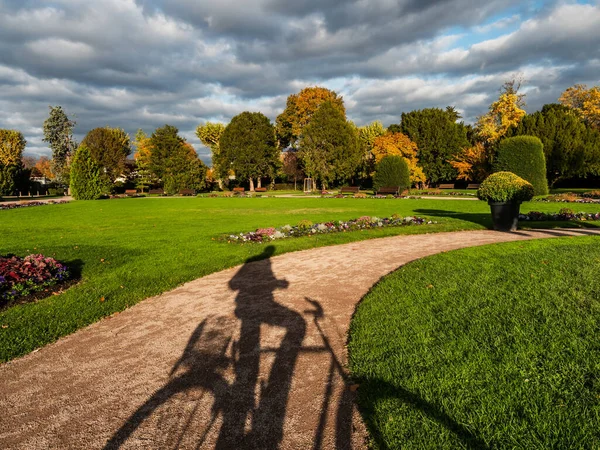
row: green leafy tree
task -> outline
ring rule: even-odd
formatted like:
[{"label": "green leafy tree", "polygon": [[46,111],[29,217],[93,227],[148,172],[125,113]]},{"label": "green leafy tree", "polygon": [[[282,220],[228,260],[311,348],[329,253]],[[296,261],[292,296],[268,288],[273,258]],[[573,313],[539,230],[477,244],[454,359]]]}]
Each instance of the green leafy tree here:
[{"label": "green leafy tree", "polygon": [[333,91],[323,87],[308,87],[303,89],[297,94],[293,94],[288,97],[285,110],[277,117],[276,122],[277,137],[281,148],[285,148],[289,146],[296,147],[298,141],[301,137],[303,130],[310,122],[313,116],[316,112],[325,102],[329,102],[333,107],[345,117],[345,109],[342,97]]},{"label": "green leafy tree", "polygon": [[225,165],[234,171],[237,178],[249,180],[250,190],[254,191],[254,180],[269,176],[273,177],[280,164],[279,151],[276,145],[275,129],[267,117],[261,113],[243,112],[232,119],[223,132],[220,142],[220,151]]},{"label": "green leafy tree", "polygon": [[548,184],[546,174],[546,164],[543,149],[543,145],[540,139],[534,136],[517,136],[502,140],[499,145],[493,168],[494,172],[512,172],[532,184],[536,195],[544,195],[548,193]]},{"label": "green leafy tree", "polygon": [[546,160],[547,177],[551,187],[559,180],[575,178],[584,178],[591,175],[600,175],[600,133],[584,122],[571,108],[558,104],[544,105],[542,110],[526,116],[522,119],[518,126],[510,129],[507,134],[508,137],[525,135],[536,136],[542,141]]},{"label": "green leafy tree", "polygon": [[92,156],[90,151],[85,145],[81,145],[76,152],[71,163],[70,186],[72,196],[77,200],[93,200],[98,199],[109,192],[109,187],[103,173],[102,169],[96,162]]},{"label": "green leafy tree", "polygon": [[357,131],[360,145],[361,147],[362,159],[358,169],[358,177],[366,181],[373,174],[376,162],[373,153],[373,146],[376,139],[386,134],[387,130],[380,121],[375,121],[362,127],[358,127]]},{"label": "green leafy tree", "polygon": [[347,122],[342,112],[330,102],[325,102],[314,115],[311,121],[304,129],[300,143],[298,155],[303,165],[305,173],[310,177],[320,181],[324,190],[329,185],[336,182],[340,183],[352,179],[361,161],[362,156],[357,134],[351,124]]},{"label": "green leafy tree", "polygon": [[170,125],[166,125],[156,129],[150,139],[150,145],[152,149],[150,156],[150,169],[159,179],[163,178],[166,172],[170,156],[180,151],[181,147],[186,141],[178,135],[178,129],[175,127]]},{"label": "green leafy tree", "polygon": [[437,108],[430,108],[402,114],[400,126],[401,132],[406,135],[417,144],[418,150],[417,157],[428,181],[435,184],[442,181],[453,180],[456,176],[456,171],[450,163],[461,151],[465,147],[470,146],[467,137],[467,127],[462,123],[457,123],[458,113],[452,108],[444,110]]},{"label": "green leafy tree", "polygon": [[58,182],[64,183],[68,183],[69,170],[68,169],[69,159],[78,147],[77,143],[73,137],[73,129],[76,124],[76,122],[68,118],[61,106],[49,106],[50,110],[48,119],[44,121],[43,128],[44,136],[43,141],[48,142],[52,152],[52,170],[55,175]]},{"label": "green leafy tree", "polygon": [[122,175],[125,170],[125,162],[127,158],[131,153],[131,143],[130,138],[124,130],[119,128],[101,127],[92,130],[86,135],[81,144],[85,146],[89,150],[92,157],[102,170],[110,182],[114,183],[115,179]]},{"label": "green leafy tree", "polygon": [[222,163],[221,159],[219,143],[222,135],[225,129],[225,125],[221,123],[206,122],[204,125],[199,125],[196,129],[196,134],[202,143],[207,147],[211,149],[212,157],[212,166],[214,175],[220,178],[225,178],[228,174],[228,168]]},{"label": "green leafy tree", "polygon": [[166,193],[175,194],[184,189],[191,189],[199,191],[205,188],[207,168],[198,157],[196,152],[191,144],[185,142],[171,153],[166,161],[166,167],[164,177],[164,189]]},{"label": "green leafy tree", "polygon": [[376,191],[383,187],[399,187],[400,192],[409,188],[411,184],[410,179],[410,171],[407,162],[402,156],[386,156],[376,165],[376,169],[373,178],[373,186]]}]

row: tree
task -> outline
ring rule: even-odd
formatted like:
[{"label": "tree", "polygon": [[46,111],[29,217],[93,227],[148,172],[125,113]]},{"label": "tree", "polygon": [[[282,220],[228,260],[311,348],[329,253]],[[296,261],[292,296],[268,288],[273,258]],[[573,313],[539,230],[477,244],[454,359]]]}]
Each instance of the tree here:
[{"label": "tree", "polygon": [[225,129],[225,125],[221,123],[206,122],[204,125],[199,125],[196,129],[196,134],[203,144],[207,147],[211,149],[212,157],[212,163],[213,173],[217,175],[220,178],[225,178],[227,175],[227,167],[225,167],[221,160],[219,143],[222,135]]},{"label": "tree", "polygon": [[298,141],[301,137],[303,129],[310,123],[311,119],[321,105],[326,102],[330,102],[333,108],[337,110],[345,119],[345,109],[342,97],[337,95],[334,91],[321,87],[308,87],[303,89],[297,94],[293,94],[288,97],[285,110],[276,118],[276,129],[280,147],[285,148],[289,146],[296,147]]},{"label": "tree", "polygon": [[109,192],[109,187],[104,176],[102,169],[91,155],[90,150],[84,145],[80,145],[73,158],[70,169],[70,187],[72,196],[77,200],[93,200],[98,199]]},{"label": "tree", "polygon": [[417,157],[427,179],[430,183],[436,183],[453,179],[456,175],[456,171],[450,163],[461,150],[469,145],[466,126],[462,123],[456,123],[459,114],[452,108],[444,110],[437,108],[430,108],[402,114],[400,126],[402,132],[417,144],[418,150]]},{"label": "tree", "polygon": [[235,172],[236,177],[249,180],[250,190],[254,192],[254,179],[269,176],[273,177],[279,164],[279,152],[276,145],[275,129],[267,117],[261,113],[244,112],[234,117],[224,130],[220,140],[220,148],[223,164]]},{"label": "tree", "polygon": [[175,127],[170,125],[166,125],[155,130],[150,139],[150,146],[152,149],[150,156],[150,169],[160,180],[164,177],[167,167],[168,160],[172,154],[175,154],[180,151],[181,147],[186,141],[178,135],[178,129]]},{"label": "tree", "polygon": [[70,157],[77,148],[77,144],[73,137],[72,131],[76,123],[75,121],[69,119],[60,105],[55,107],[49,106],[50,111],[48,119],[44,121],[43,128],[44,136],[43,141],[48,142],[52,151],[53,158],[52,165],[52,169],[58,181],[63,183],[68,182],[68,178],[69,174],[68,167]]},{"label": "tree", "polygon": [[51,162],[49,158],[45,156],[41,156],[37,161],[33,167],[40,173],[40,176],[50,179],[53,179],[54,177],[52,170]]},{"label": "tree", "polygon": [[423,169],[419,166],[419,161],[417,157],[418,149],[417,145],[412,141],[404,133],[389,133],[375,139],[373,145],[372,153],[374,157],[375,162],[378,163],[388,156],[401,156],[406,160],[410,173],[410,180],[413,184],[424,183],[426,179]]},{"label": "tree", "polygon": [[377,191],[383,187],[398,187],[400,192],[410,187],[411,185],[409,168],[405,158],[394,155],[392,156],[386,156],[377,163],[375,173],[373,179],[373,186],[375,191]]},{"label": "tree", "polygon": [[302,162],[306,175],[319,180],[324,190],[329,184],[348,180],[353,177],[361,160],[361,152],[357,134],[351,124],[345,120],[344,114],[332,102],[325,102],[317,111],[308,125],[304,128],[300,142],[298,156]]},{"label": "tree", "polygon": [[548,193],[548,184],[546,176],[546,165],[543,150],[543,144],[539,138],[532,136],[517,136],[502,140],[499,144],[498,151],[494,163],[493,172],[511,172],[519,176],[532,184],[536,195],[544,195]]},{"label": "tree", "polygon": [[183,189],[192,189],[198,191],[203,189],[206,185],[205,181],[207,168],[199,159],[195,150],[191,144],[184,142],[172,153],[166,161],[166,167],[164,177],[164,189],[166,193],[173,194],[177,193]]},{"label": "tree", "polygon": [[522,81],[514,79],[506,82],[501,89],[499,99],[490,105],[488,113],[478,118],[476,126],[479,135],[487,144],[493,144],[503,137],[511,127],[517,126],[521,119],[525,116],[526,112],[522,109],[525,105],[524,98],[524,94],[518,93]]},{"label": "tree", "polygon": [[585,123],[575,111],[569,107],[558,104],[548,104],[543,107],[541,111],[525,116],[518,126],[509,130],[506,137],[525,135],[536,136],[543,142],[546,161],[547,175],[550,186],[554,185],[558,180],[573,178],[582,178],[592,175],[600,175],[600,132],[595,130]]},{"label": "tree", "polygon": [[92,157],[102,170],[112,184],[125,170],[125,163],[126,159],[131,153],[131,142],[129,137],[123,129],[107,127],[100,127],[92,130],[86,135],[81,144],[87,147]]},{"label": "tree", "polygon": [[136,133],[134,143],[136,150],[134,157],[136,165],[136,188],[141,190],[143,194],[145,189],[149,188],[158,181],[151,170],[151,154],[152,148],[150,139],[143,130],[139,129]]},{"label": "tree", "polygon": [[9,166],[22,165],[23,152],[26,146],[26,140],[21,132],[14,130],[0,129],[0,165]]},{"label": "tree", "polygon": [[457,179],[461,180],[476,182],[481,182],[490,175],[491,171],[490,157],[489,152],[483,143],[479,142],[472,146],[466,147],[449,163],[458,171]]},{"label": "tree", "polygon": [[560,96],[559,100],[562,104],[572,109],[590,126],[596,130],[600,131],[600,86],[595,86],[588,89],[586,85],[577,84],[569,88]]},{"label": "tree", "polygon": [[304,172],[301,167],[297,152],[293,150],[290,150],[283,153],[283,158],[282,170],[283,174],[287,176],[288,180],[293,179],[294,183],[294,190],[298,189],[297,188],[297,181],[304,178]]},{"label": "tree", "polygon": [[375,158],[373,154],[373,146],[375,139],[386,134],[387,131],[381,122],[375,121],[370,124],[364,126],[357,129],[359,141],[361,148],[362,159],[358,171],[359,178],[366,179],[371,177],[374,172],[375,164]]}]

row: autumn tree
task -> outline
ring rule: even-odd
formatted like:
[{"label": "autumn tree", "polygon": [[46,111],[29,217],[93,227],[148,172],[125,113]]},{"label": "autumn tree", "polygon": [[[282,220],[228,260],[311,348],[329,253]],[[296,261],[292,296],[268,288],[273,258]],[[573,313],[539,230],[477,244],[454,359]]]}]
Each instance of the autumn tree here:
[{"label": "autumn tree", "polygon": [[259,180],[263,177],[273,177],[279,164],[279,151],[276,144],[275,129],[268,118],[260,112],[244,112],[234,117],[224,130],[219,143],[223,164],[234,171],[236,178],[249,180],[250,191],[254,191],[254,180]]},{"label": "autumn tree", "polygon": [[328,102],[345,118],[345,109],[342,97],[333,91],[322,87],[308,87],[303,89],[297,94],[293,94],[288,97],[285,110],[276,118],[276,129],[280,147],[285,148],[289,146],[296,147],[298,141],[301,137],[303,129],[307,126],[316,112],[323,103]]},{"label": "autumn tree", "polygon": [[402,133],[389,133],[376,138],[373,143],[372,153],[374,157],[375,162],[378,163],[384,158],[388,156],[399,156],[405,159],[410,172],[410,180],[412,184],[424,183],[426,178],[422,168],[420,167],[418,157],[417,159],[418,149],[417,144],[410,139],[409,137]]},{"label": "autumn tree", "polygon": [[375,139],[385,134],[387,131],[381,122],[375,121],[367,125],[357,128],[358,137],[361,149],[362,159],[358,171],[359,177],[364,180],[372,176],[375,169],[375,159],[372,152]]},{"label": "autumn tree", "polygon": [[142,130],[139,128],[135,135],[134,144],[136,150],[134,154],[134,160],[136,164],[136,188],[144,192],[145,189],[149,188],[154,184],[158,182],[158,180],[151,170],[151,152],[152,150],[150,137]]},{"label": "autumn tree", "polygon": [[24,150],[26,145],[26,140],[21,132],[14,130],[0,129],[0,195],[10,195],[16,190],[22,190],[27,188],[26,183],[28,177],[25,171],[22,159]]},{"label": "autumn tree", "polygon": [[314,178],[320,181],[324,190],[329,184],[343,182],[352,179],[361,160],[361,152],[357,134],[353,126],[346,120],[342,111],[335,104],[325,101],[313,116],[309,124],[304,128],[300,142],[298,156],[302,162],[304,170],[308,177]]},{"label": "autumn tree", "polygon": [[600,86],[595,86],[588,89],[586,85],[577,84],[569,88],[560,96],[559,100],[562,104],[574,110],[588,125],[600,132]]},{"label": "autumn tree", "polygon": [[50,159],[46,156],[41,156],[35,163],[34,167],[41,176],[49,179],[53,179],[54,175],[52,171],[52,167]]},{"label": "autumn tree", "polygon": [[524,94],[519,93],[521,81],[513,79],[505,83],[501,89],[500,94],[498,99],[490,105],[488,113],[478,118],[476,126],[479,135],[482,140],[489,144],[493,144],[503,137],[511,127],[517,126],[526,113],[524,109],[522,109],[525,105],[524,98]]},{"label": "autumn tree", "polygon": [[102,170],[110,182],[114,182],[116,178],[122,175],[125,169],[125,162],[131,151],[131,142],[129,137],[123,129],[107,127],[100,127],[92,130],[86,135],[81,144],[87,147],[92,157]]},{"label": "autumn tree", "polygon": [[52,170],[59,182],[68,183],[69,170],[68,168],[69,158],[74,152],[78,145],[73,136],[73,129],[76,122],[68,118],[60,105],[55,107],[49,106],[50,111],[48,119],[44,120],[43,129],[44,136],[43,141],[48,142],[52,152]]},{"label": "autumn tree", "polygon": [[489,151],[483,143],[478,142],[473,145],[466,147],[459,153],[455,155],[455,159],[449,162],[457,170],[457,179],[474,182],[481,182],[491,174],[491,165]]},{"label": "autumn tree", "polygon": [[196,129],[196,134],[202,143],[211,150],[212,156],[212,173],[219,178],[225,178],[228,174],[228,168],[223,164],[221,160],[219,143],[222,135],[225,129],[225,125],[221,123],[206,122],[204,125],[199,125]]},{"label": "autumn tree", "polygon": [[595,130],[589,125],[571,108],[560,104],[547,104],[539,111],[524,117],[517,127],[511,128],[506,137],[528,135],[538,137],[542,142],[546,161],[547,175],[550,186],[563,179],[582,178],[592,175],[600,175],[600,131]]},{"label": "autumn tree", "polygon": [[456,172],[450,162],[465,147],[469,145],[466,125],[456,122],[460,117],[454,108],[450,107],[445,110],[438,108],[431,108],[402,113],[400,127],[403,133],[416,143],[418,150],[417,157],[428,182],[433,183],[454,179]]}]

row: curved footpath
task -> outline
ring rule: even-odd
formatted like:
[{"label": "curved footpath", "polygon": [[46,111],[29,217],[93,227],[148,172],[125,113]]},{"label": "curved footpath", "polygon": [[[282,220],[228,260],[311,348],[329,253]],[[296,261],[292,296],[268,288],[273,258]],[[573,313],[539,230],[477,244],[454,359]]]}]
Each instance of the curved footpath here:
[{"label": "curved footpath", "polygon": [[[492,243],[562,236],[600,235],[600,230],[532,230],[505,234],[489,230],[391,237],[290,253],[216,273],[188,283],[168,293],[148,299],[123,312],[92,325],[24,357],[0,366],[0,448],[278,448],[365,448],[366,432],[352,401],[356,387],[347,382],[345,345],[347,329],[356,304],[383,275],[414,259],[449,250]],[[268,245],[263,256],[270,256]]]}]

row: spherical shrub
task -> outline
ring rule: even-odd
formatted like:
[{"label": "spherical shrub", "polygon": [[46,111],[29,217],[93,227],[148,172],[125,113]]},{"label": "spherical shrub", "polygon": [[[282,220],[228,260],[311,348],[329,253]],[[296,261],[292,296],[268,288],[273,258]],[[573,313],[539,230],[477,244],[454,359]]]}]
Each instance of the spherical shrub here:
[{"label": "spherical shrub", "polygon": [[399,156],[386,156],[377,164],[373,180],[373,186],[376,192],[383,187],[398,187],[400,192],[410,187],[410,171],[407,163],[405,159]]},{"label": "spherical shrub", "polygon": [[518,136],[509,138],[500,142],[498,151],[494,165],[494,172],[509,171],[523,178],[531,183],[534,188],[535,195],[544,195],[548,194],[548,185],[546,173],[546,163],[543,151],[543,144],[539,138],[532,136]]},{"label": "spherical shrub", "polygon": [[481,184],[478,190],[478,198],[485,201],[492,202],[521,202],[531,200],[534,195],[534,189],[532,184],[511,172],[498,172],[491,175],[485,180]]}]

